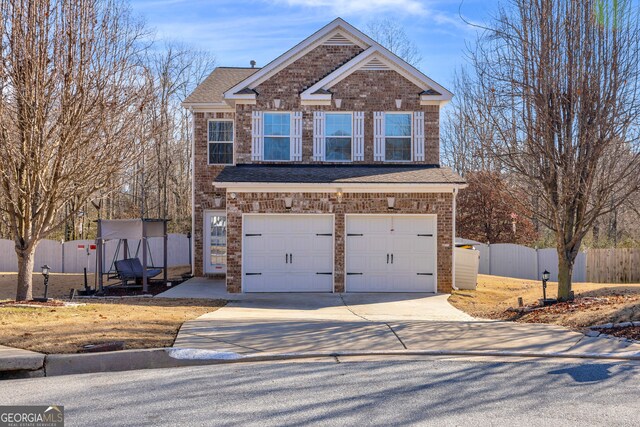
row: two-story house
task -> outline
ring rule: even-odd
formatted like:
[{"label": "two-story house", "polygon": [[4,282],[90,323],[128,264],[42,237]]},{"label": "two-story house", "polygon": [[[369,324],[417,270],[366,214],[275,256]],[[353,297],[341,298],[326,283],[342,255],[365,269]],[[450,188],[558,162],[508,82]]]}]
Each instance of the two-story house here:
[{"label": "two-story house", "polygon": [[228,292],[450,292],[452,288],[455,211],[455,197],[465,180],[439,164],[439,109],[453,97],[450,92],[346,22],[338,18],[262,68],[216,68],[183,103],[192,111],[194,120],[193,193],[194,275],[225,274]]}]

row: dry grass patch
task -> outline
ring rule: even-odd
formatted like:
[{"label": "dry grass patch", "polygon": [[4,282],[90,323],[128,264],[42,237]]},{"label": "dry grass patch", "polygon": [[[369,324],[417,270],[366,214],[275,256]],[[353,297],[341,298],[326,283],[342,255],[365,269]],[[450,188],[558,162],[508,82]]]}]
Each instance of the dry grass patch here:
[{"label": "dry grass patch", "polygon": [[[541,282],[529,280],[483,275],[478,275],[478,286],[475,291],[467,290],[454,291],[449,300],[454,306],[476,317],[493,319],[514,320],[524,322],[557,324],[569,327],[578,328],[610,322],[640,321],[640,284],[620,284],[574,283],[573,287],[576,297],[575,303],[560,304],[521,315],[516,315],[506,309],[518,306],[518,297],[522,297],[525,305],[534,305],[542,296]],[[548,282],[547,297],[555,297],[557,293],[557,283]]]},{"label": "dry grass patch", "polygon": [[124,341],[126,349],[166,347],[172,345],[180,327],[185,321],[196,318],[205,313],[215,311],[226,303],[220,300],[141,298],[128,298],[93,302],[77,307],[50,307],[38,308],[16,307],[0,307],[0,344],[45,353],[76,353],[85,345],[116,341]]}]

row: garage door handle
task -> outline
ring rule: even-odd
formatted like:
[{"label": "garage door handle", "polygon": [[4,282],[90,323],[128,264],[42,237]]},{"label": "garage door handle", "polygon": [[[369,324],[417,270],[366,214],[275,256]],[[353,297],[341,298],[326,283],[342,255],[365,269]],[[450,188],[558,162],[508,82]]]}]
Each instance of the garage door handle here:
[{"label": "garage door handle", "polygon": [[334,273],[328,272],[316,272],[317,275],[331,275]]},{"label": "garage door handle", "polygon": [[434,274],[432,273],[417,273],[417,275],[431,276]]},{"label": "garage door handle", "polygon": [[389,264],[389,259],[390,255],[388,253],[387,255],[387,264]]},{"label": "garage door handle", "polygon": [[363,236],[363,234],[352,233],[348,233],[347,235],[348,237],[357,236]]},{"label": "garage door handle", "polygon": [[316,233],[316,236],[332,236],[332,233]]},{"label": "garage door handle", "polygon": [[363,273],[348,272],[347,275],[363,275]]},{"label": "garage door handle", "polygon": [[395,255],[391,254],[391,264],[395,263],[394,262],[394,256]]},{"label": "garage door handle", "polygon": [[288,263],[288,254],[285,254],[285,262]]},{"label": "garage door handle", "polygon": [[433,234],[417,234],[418,237],[433,237]]},{"label": "garage door handle", "polygon": [[252,234],[245,234],[245,237],[249,237],[262,236],[262,234],[258,233],[254,233]]},{"label": "garage door handle", "polygon": [[256,275],[260,275],[263,273],[245,273],[245,275],[250,276]]}]

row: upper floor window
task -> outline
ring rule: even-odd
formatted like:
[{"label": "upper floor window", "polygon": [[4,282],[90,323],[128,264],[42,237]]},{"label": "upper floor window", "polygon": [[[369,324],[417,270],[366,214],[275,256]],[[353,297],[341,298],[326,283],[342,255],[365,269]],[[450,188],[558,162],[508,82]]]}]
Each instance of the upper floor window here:
[{"label": "upper floor window", "polygon": [[325,161],[351,161],[352,157],[352,147],[353,125],[352,114],[346,113],[326,113],[325,120]]},{"label": "upper floor window", "polygon": [[412,161],[412,114],[408,113],[385,113],[385,161]]},{"label": "upper floor window", "polygon": [[209,164],[222,164],[226,165],[233,164],[233,141],[234,137],[233,124],[233,120],[210,120],[208,123],[208,158]]},{"label": "upper floor window", "polygon": [[264,160],[273,161],[277,161],[290,160],[291,153],[290,149],[291,141],[291,117],[290,113],[280,113],[264,112]]}]

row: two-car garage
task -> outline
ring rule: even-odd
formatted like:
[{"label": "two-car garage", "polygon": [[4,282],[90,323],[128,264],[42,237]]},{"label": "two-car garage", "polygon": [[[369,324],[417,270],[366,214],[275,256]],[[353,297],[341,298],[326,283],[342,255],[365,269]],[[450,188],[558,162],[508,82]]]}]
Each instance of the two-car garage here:
[{"label": "two-car garage", "polygon": [[436,215],[345,215],[345,231],[336,233],[334,214],[244,214],[243,219],[242,264],[242,292],[333,292],[336,239],[340,233],[344,241],[345,292],[436,292]]}]

